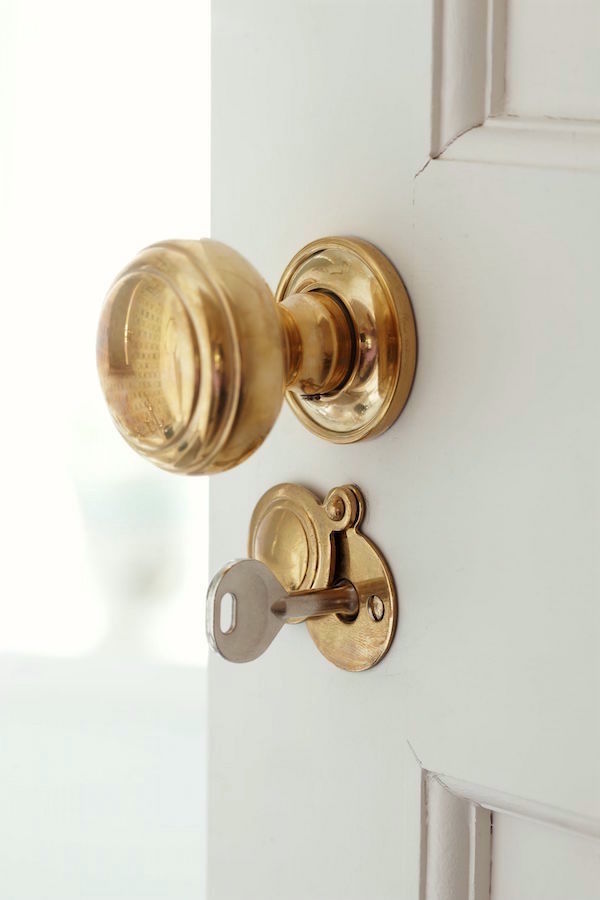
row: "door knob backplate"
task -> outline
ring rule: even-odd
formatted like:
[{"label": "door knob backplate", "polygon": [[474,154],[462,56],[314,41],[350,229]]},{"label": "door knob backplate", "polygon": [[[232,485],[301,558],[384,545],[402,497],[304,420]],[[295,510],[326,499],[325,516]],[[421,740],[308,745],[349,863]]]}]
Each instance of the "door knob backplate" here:
[{"label": "door knob backplate", "polygon": [[314,291],[335,297],[343,309],[351,328],[353,357],[349,373],[338,389],[322,394],[308,395],[292,385],[287,392],[288,402],[300,420],[312,431],[322,437],[338,443],[348,443],[375,436],[386,430],[397,418],[407,401],[413,382],[416,364],[416,333],[412,307],[402,279],[387,257],[371,244],[356,238],[331,237],[309,243],[291,260],[283,274],[276,293],[276,300],[283,304],[289,296]]}]

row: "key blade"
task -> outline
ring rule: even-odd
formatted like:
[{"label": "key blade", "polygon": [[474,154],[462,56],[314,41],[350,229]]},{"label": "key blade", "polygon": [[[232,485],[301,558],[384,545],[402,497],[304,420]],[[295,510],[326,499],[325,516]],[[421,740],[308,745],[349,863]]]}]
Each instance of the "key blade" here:
[{"label": "key blade", "polygon": [[[254,660],[266,650],[285,622],[271,611],[272,605],[287,593],[268,567],[257,560],[245,559],[228,563],[215,575],[208,589],[206,629],[209,643],[212,649],[228,660],[234,662],[246,662]],[[227,593],[233,596],[233,613],[231,625],[225,632],[221,627],[221,616],[223,599]]]}]

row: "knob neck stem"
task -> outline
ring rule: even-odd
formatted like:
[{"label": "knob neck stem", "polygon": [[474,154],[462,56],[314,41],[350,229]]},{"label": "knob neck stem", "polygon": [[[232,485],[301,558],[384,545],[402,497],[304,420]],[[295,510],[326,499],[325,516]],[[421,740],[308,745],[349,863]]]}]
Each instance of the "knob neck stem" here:
[{"label": "knob neck stem", "polygon": [[289,295],[277,307],[285,339],[287,366],[287,387],[297,391],[306,397],[314,397],[333,392],[341,388],[350,375],[353,367],[355,338],[351,322],[340,301],[330,294],[316,290]]}]

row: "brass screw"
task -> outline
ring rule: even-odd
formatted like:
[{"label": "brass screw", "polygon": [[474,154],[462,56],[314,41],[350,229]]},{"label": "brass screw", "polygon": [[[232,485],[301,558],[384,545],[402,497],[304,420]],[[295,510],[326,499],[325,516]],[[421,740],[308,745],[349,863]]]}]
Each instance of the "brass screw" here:
[{"label": "brass screw", "polygon": [[384,604],[380,597],[373,595],[368,598],[367,605],[368,611],[374,622],[379,622],[383,619],[385,611]]},{"label": "brass screw", "polygon": [[331,498],[326,507],[326,511],[329,518],[334,521],[339,521],[343,518],[345,511],[345,504],[342,498],[336,495],[335,497]]}]

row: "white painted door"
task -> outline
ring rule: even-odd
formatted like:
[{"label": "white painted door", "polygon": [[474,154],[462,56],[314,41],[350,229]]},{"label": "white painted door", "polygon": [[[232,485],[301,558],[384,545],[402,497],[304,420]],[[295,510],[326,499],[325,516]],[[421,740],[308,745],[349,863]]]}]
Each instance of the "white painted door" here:
[{"label": "white painted door", "polygon": [[240,249],[275,286],[286,263],[304,243],[326,234],[354,234],[375,242],[400,269],[412,297],[419,336],[418,372],[409,405],[393,428],[377,440],[340,448],[313,437],[286,408],[264,446],[241,466],[212,480],[211,568],[244,554],[251,511],[263,492],[280,481],[297,481],[324,495],[332,486],[355,481],[367,495],[367,532],[386,553],[401,599],[399,626],[393,647],[380,666],[362,675],[339,671],[318,654],[303,626],[286,626],[262,659],[239,667],[214,657],[210,661],[209,900],[246,898],[460,900],[588,900],[600,897],[599,559],[600,191],[600,14],[593,0],[494,0],[395,0],[213,0],[213,236]]}]

